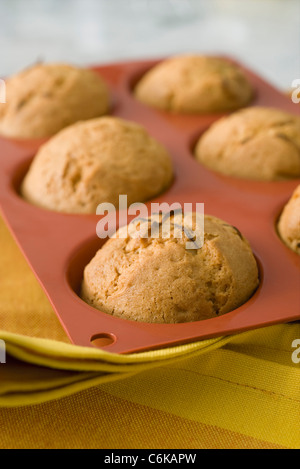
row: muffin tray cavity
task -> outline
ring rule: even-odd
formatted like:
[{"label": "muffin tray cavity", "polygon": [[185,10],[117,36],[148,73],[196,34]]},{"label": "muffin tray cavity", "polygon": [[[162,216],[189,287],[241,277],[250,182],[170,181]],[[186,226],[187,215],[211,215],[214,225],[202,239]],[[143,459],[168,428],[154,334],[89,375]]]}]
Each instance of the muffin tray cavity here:
[{"label": "muffin tray cavity", "polygon": [[[137,101],[132,92],[134,85],[141,76],[158,61],[143,61],[92,67],[108,82],[112,98],[111,114],[143,125],[153,137],[166,146],[172,158],[176,178],[169,190],[146,204],[151,212],[150,203],[155,202],[180,203],[205,204],[205,213],[219,218],[237,227],[249,241],[258,263],[260,272],[260,286],[248,302],[235,310],[222,316],[198,322],[178,324],[152,324],[123,320],[101,312],[86,304],[79,296],[84,269],[105,241],[97,236],[96,229],[100,217],[96,215],[68,215],[44,210],[28,203],[19,196],[20,185],[33,158],[43,141],[19,141],[0,138],[0,209],[14,237],[47,295],[60,321],[72,342],[78,345],[99,347],[115,353],[137,352],[181,344],[209,338],[223,336],[278,323],[293,321],[300,318],[299,278],[300,258],[284,244],[278,236],[276,226],[279,215],[299,182],[295,180],[275,182],[256,182],[223,176],[207,169],[194,159],[193,150],[199,137],[222,114],[196,115],[169,114],[146,106]],[[245,67],[238,64],[245,72],[255,91],[255,96],[250,105],[257,106],[275,107],[297,115],[298,109],[292,101]],[[118,226],[125,224],[126,212],[117,213]]]}]

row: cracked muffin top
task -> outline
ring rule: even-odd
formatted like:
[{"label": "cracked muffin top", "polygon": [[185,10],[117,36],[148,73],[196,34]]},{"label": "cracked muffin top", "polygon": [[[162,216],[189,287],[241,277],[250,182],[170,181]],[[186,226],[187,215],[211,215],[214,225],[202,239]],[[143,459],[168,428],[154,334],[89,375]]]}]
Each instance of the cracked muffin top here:
[{"label": "cracked muffin top", "polygon": [[239,67],[224,59],[212,57],[193,55],[183,55],[166,60],[155,66],[143,76],[136,86],[134,92],[137,99],[150,106],[167,111],[177,113],[198,113],[221,112],[239,109],[248,104],[253,95],[252,87],[244,73]]},{"label": "cracked muffin top", "polygon": [[278,226],[278,230],[280,235],[282,239],[288,247],[300,255],[300,184],[295,190],[292,196],[289,201],[284,208],[279,221]]},{"label": "cracked muffin top", "polygon": [[0,134],[7,137],[25,139],[46,138],[52,136],[65,127],[78,121],[94,118],[108,113],[109,107],[109,96],[107,88],[101,77],[93,71],[63,64],[38,64],[13,76],[7,80],[7,101],[5,105],[0,107]]},{"label": "cracked muffin top", "polygon": [[198,161],[209,168],[226,175],[241,178],[268,181],[285,180],[300,177],[300,117],[272,108],[252,107],[247,109],[238,111],[227,117],[222,118],[211,126],[200,138],[195,149],[195,155]]},{"label": "cracked muffin top", "polygon": [[[185,223],[182,237],[175,236],[172,228],[168,238],[163,237],[161,230],[156,237],[151,236],[145,237],[141,235],[129,236],[127,227],[121,228],[114,237],[107,241],[85,269],[81,295],[84,301],[103,312],[125,319],[151,323],[179,323],[197,321],[217,317],[233,310],[247,301],[255,291],[259,283],[257,264],[249,244],[238,229],[217,218],[206,215],[204,219],[203,245],[198,245],[188,232],[198,233],[191,220]],[[178,224],[170,214],[171,227]],[[192,240],[192,247],[187,250],[187,244]],[[148,223],[153,225],[153,215]]]},{"label": "cracked muffin top", "polygon": [[119,195],[128,195],[128,205],[137,202],[142,202],[156,196],[169,187],[173,178],[173,172],[171,160],[165,148],[147,133],[145,129],[139,125],[112,117],[104,117],[78,123],[63,130],[43,145],[37,154],[22,184],[21,193],[26,200],[35,205],[54,211],[69,213],[96,213],[97,206],[101,203],[112,203],[117,210],[119,204]]}]

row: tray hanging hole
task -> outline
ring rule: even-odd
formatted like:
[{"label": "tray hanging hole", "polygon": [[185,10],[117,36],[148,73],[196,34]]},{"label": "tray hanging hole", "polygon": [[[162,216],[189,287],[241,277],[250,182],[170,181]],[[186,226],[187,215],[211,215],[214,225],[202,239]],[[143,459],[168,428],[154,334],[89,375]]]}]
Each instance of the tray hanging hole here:
[{"label": "tray hanging hole", "polygon": [[91,343],[94,347],[99,348],[107,347],[115,343],[117,339],[113,334],[105,333],[100,333],[92,336],[90,340]]}]

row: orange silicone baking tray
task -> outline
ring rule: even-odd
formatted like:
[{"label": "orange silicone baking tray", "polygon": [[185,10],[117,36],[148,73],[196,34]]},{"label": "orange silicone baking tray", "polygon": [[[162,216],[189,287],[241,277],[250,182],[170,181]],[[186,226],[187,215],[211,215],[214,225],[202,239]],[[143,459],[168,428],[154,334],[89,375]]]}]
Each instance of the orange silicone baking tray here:
[{"label": "orange silicone baking tray", "polygon": [[[251,299],[241,307],[223,316],[198,322],[179,324],[148,324],[119,319],[92,308],[81,300],[78,295],[85,266],[105,241],[97,238],[96,229],[99,218],[95,215],[69,215],[51,212],[31,205],[23,200],[18,193],[21,182],[42,141],[16,141],[0,138],[0,204],[2,213],[14,237],[40,282],[71,341],[78,345],[103,347],[108,351],[119,353],[135,352],[191,342],[197,340],[227,335],[278,323],[293,321],[300,318],[299,274],[300,258],[282,243],[276,232],[276,220],[300,180],[281,182],[254,182],[222,176],[205,168],[193,159],[193,147],[198,137],[221,115],[173,115],[150,108],[136,101],[131,91],[134,84],[144,72],[153,66],[158,61],[143,61],[93,67],[108,83],[112,98],[112,114],[138,123],[146,127],[149,133],[167,147],[172,158],[176,176],[172,188],[151,202],[205,203],[205,213],[216,216],[237,227],[249,241],[259,264],[261,281],[259,288]],[[299,111],[298,106],[240,63],[256,91],[251,105],[277,107],[295,114]],[[125,215],[123,211],[120,215],[122,225]]]}]

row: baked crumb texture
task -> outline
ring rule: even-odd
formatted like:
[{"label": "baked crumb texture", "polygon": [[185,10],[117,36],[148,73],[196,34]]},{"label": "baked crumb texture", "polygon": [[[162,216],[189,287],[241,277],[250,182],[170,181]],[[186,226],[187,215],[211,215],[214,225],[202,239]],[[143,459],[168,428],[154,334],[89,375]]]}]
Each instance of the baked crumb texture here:
[{"label": "baked crumb texture", "polygon": [[224,59],[194,55],[185,55],[171,58],[160,63],[147,72],[136,85],[134,93],[138,100],[152,107],[175,113],[203,113],[231,111],[238,109],[248,104],[253,96],[252,87],[242,70],[237,66]]},{"label": "baked crumb texture", "polygon": [[278,231],[282,239],[288,247],[300,255],[300,184],[294,192],[291,198],[284,208],[278,223]]},{"label": "baked crumb texture", "polygon": [[12,138],[28,139],[45,138],[52,136],[62,129],[78,121],[90,119],[107,114],[109,110],[109,93],[106,85],[100,76],[91,70],[79,68],[63,64],[38,64],[21,72],[7,80],[7,101],[5,105],[0,107],[0,134]]},{"label": "baked crumb texture", "polygon": [[217,121],[200,138],[195,149],[195,155],[197,160],[207,167],[215,171],[232,177],[256,180],[269,181],[285,180],[300,177],[300,117],[273,108],[251,107],[234,113]]},{"label": "baked crumb texture", "polygon": [[90,305],[106,313],[129,320],[153,323],[179,323],[195,321],[218,317],[235,309],[247,301],[257,288],[259,281],[258,267],[248,242],[236,228],[219,219],[205,215],[204,243],[202,248],[186,250],[186,243],[190,237],[185,234],[181,239],[172,236],[165,240],[161,235],[157,238],[126,237],[126,227],[121,228],[120,232],[103,246],[85,269],[82,287],[82,298]]},{"label": "baked crumb texture", "polygon": [[170,156],[164,147],[149,135],[145,129],[139,125],[112,117],[100,118],[78,123],[65,129],[51,139],[40,149],[33,162],[30,169],[23,182],[21,190],[23,197],[32,204],[54,211],[69,213],[96,213],[97,206],[101,203],[112,203],[117,209],[119,205],[119,195],[128,195],[128,205],[137,202],[142,202],[156,196],[169,187],[173,179],[173,171]]}]

